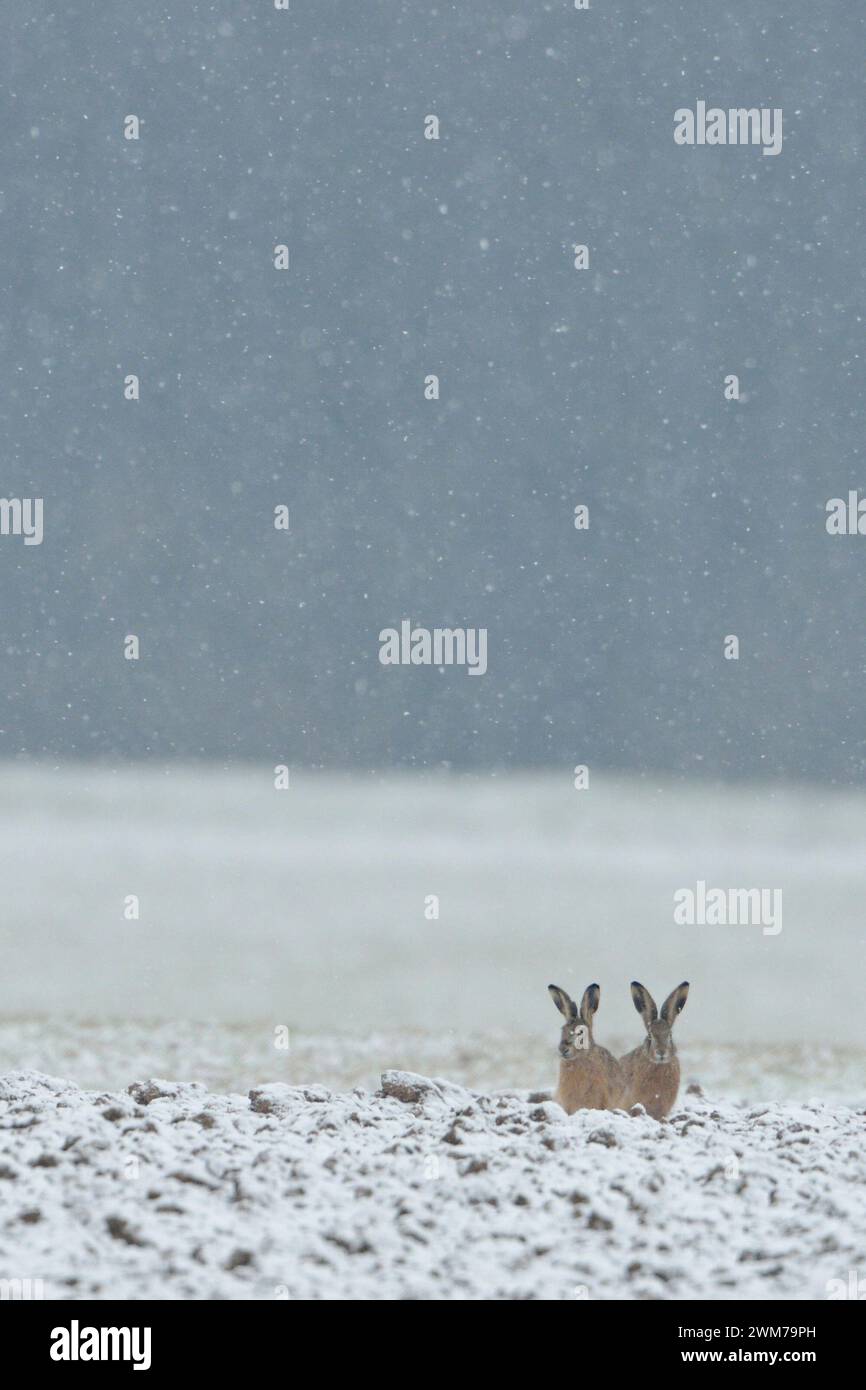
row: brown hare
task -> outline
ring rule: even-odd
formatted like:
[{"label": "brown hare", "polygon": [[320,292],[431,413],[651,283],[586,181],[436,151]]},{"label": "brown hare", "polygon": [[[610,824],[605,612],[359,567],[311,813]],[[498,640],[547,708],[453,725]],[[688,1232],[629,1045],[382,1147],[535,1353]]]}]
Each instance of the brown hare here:
[{"label": "brown hare", "polygon": [[621,1082],[618,1062],[608,1050],[594,1042],[592,1034],[592,1019],[599,1006],[600,990],[598,984],[591,984],[584,993],[579,1010],[566,991],[554,985],[547,986],[553,1001],[566,1020],[561,1031],[559,1081],[553,1098],[569,1115],[580,1109],[612,1109],[620,1104]]},{"label": "brown hare", "polygon": [[623,1088],[620,1104],[625,1110],[639,1102],[650,1115],[659,1121],[668,1114],[676,1101],[680,1080],[680,1066],[672,1036],[673,1023],[685,1005],[690,985],[684,981],[672,991],[662,1006],[660,1015],[650,993],[637,981],[630,983],[635,1009],[640,1013],[646,1027],[647,1037],[643,1043],[620,1059]]}]

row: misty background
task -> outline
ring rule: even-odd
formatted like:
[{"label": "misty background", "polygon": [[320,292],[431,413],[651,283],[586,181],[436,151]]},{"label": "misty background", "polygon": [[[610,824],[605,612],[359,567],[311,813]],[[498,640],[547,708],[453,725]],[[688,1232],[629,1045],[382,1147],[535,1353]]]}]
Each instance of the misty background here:
[{"label": "misty background", "polygon": [[[44,543],[0,536],[0,948],[0,1056],[106,1083],[127,1079],[156,1034],[61,1043],[61,1020],[210,1020],[251,1030],[250,1080],[267,1079],[275,1023],[301,1030],[287,1065],[302,1079],[353,1081],[383,1065],[416,1065],[499,1085],[544,1080],[559,1032],[545,986],[603,984],[599,1035],[639,1041],[627,981],[638,975],[659,998],[685,976],[693,986],[678,1032],[736,1090],[755,1040],[788,1048],[778,1086],[830,1088],[839,1071],[828,1049],[861,1047],[866,745],[863,613],[865,541],[826,534],[825,503],[863,485],[863,14],[846,1],[736,4],[667,0],[639,4],[393,3],[216,3],[17,6],[5,0],[0,68],[0,340],[2,496],[44,498]],[[783,890],[784,931],[675,927],[673,893],[696,883]],[[379,632],[406,619],[423,626],[487,628],[488,672],[380,665]],[[676,147],[673,112],[696,104],[783,108],[783,149]],[[153,1075],[209,1075],[215,1048],[177,1033],[145,1057]],[[373,1039],[358,1066],[320,1049],[339,1036]],[[275,765],[291,768],[291,790],[274,791]],[[124,660],[126,634],[140,638],[140,661]],[[575,765],[590,768],[590,790],[573,789]],[[589,246],[589,269],[574,270],[574,244]],[[126,375],[139,376],[141,400],[124,400]],[[739,636],[740,660],[722,658],[726,635]],[[727,375],[739,376],[741,400],[724,401]],[[127,115],[140,118],[140,140],[122,138]],[[440,377],[440,400],[424,400],[427,375]],[[289,246],[290,270],[273,268],[277,245]],[[423,139],[427,116],[439,117],[440,140]],[[590,507],[589,530],[574,529],[577,505]],[[289,532],[273,528],[279,505],[290,508]],[[862,1095],[860,1052],[850,1093]]]}]

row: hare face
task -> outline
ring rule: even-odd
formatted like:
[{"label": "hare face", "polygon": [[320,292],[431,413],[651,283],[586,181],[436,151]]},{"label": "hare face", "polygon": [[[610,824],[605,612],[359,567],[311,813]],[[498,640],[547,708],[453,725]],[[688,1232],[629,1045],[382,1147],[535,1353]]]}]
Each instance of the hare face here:
[{"label": "hare face", "polygon": [[664,1064],[670,1061],[675,1054],[675,1050],[670,1025],[660,1019],[648,1025],[646,1047],[652,1062],[659,1064]]},{"label": "hare face", "polygon": [[592,1044],[591,1034],[586,1024],[577,1019],[572,1022],[566,1023],[561,1030],[561,1039],[558,1047],[559,1055],[565,1060],[571,1061],[588,1052]]},{"label": "hare face", "polygon": [[554,1003],[565,1019],[561,1032],[561,1039],[559,1045],[559,1054],[565,1060],[576,1060],[579,1056],[584,1056],[593,1048],[592,1027],[592,1018],[598,1007],[600,992],[598,984],[593,984],[585,991],[579,1008],[566,991],[554,985],[549,985],[548,989]]}]

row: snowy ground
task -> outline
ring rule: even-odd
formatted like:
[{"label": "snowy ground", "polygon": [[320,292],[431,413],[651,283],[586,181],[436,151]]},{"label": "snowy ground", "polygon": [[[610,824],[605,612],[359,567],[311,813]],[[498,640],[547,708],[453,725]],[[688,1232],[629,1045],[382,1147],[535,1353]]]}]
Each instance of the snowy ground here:
[{"label": "snowy ground", "polygon": [[[866,1080],[860,989],[866,952],[864,925],[866,798],[849,793],[600,778],[578,796],[567,777],[293,777],[291,794],[276,794],[271,770],[12,766],[0,778],[0,956],[0,1278],[43,1278],[48,1296],[278,1297],[825,1298],[827,1281],[863,1270]],[[577,995],[594,978],[603,986],[596,1035],[617,1052],[634,1046],[642,1035],[627,986],[637,976],[657,995],[687,977],[692,991],[677,1032],[685,1082],[671,1123],[621,1115],[565,1115],[519,1097],[554,1085],[559,1022],[545,987],[553,979]],[[673,892],[698,881],[784,890],[784,931],[678,926],[672,918]],[[450,1079],[413,1097],[375,1094],[389,1067]],[[171,1076],[174,1081],[128,1090],[131,1079]],[[139,917],[123,916],[128,895],[138,898]]]},{"label": "snowy ground", "polygon": [[660,1124],[642,1114],[585,1112],[569,1118],[556,1106],[512,1094],[483,1094],[402,1072],[386,1072],[379,1092],[272,1083],[244,1095],[212,1093],[200,1085],[149,1081],[115,1092],[90,1092],[40,1073],[10,1070],[0,1081],[0,1272],[4,1278],[43,1279],[46,1297],[183,1298],[490,1299],[824,1299],[829,1282],[862,1268],[866,1224],[864,1110],[815,1102],[747,1105],[685,1092],[669,1121]]}]

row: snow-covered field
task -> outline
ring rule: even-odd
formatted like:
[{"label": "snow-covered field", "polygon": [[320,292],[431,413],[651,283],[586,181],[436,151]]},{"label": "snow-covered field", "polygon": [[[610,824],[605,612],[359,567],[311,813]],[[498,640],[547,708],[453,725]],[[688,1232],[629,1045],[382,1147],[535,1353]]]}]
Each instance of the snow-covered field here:
[{"label": "snow-covered field", "polygon": [[[866,801],[855,794],[596,778],[586,794],[553,777],[293,777],[290,793],[274,792],[270,770],[7,767],[0,781],[0,1279],[43,1279],[46,1295],[196,1298],[826,1298],[828,1282],[862,1270],[866,1216],[866,1059],[863,1020]],[[559,1022],[545,988],[552,979],[577,995],[593,979],[603,987],[595,1034],[617,1052],[636,1045],[641,1032],[627,986],[637,976],[658,996],[686,977],[692,993],[676,1028],[685,1084],[670,1122],[619,1114],[566,1115],[525,1095],[554,1086]],[[700,879],[719,886],[782,889],[785,925],[773,936],[756,927],[686,927],[673,922],[673,892]],[[392,1069],[448,1079],[435,1083],[379,1082]],[[123,915],[130,894],[138,899],[138,917]]]},{"label": "snow-covered field", "polygon": [[117,1092],[90,1092],[40,1073],[12,1071],[0,1080],[0,1259],[3,1278],[42,1281],[46,1298],[302,1299],[821,1299],[861,1267],[866,1236],[864,1112],[820,1102],[740,1105],[689,1091],[662,1124],[641,1114],[583,1112],[569,1118],[555,1104],[510,1094],[483,1094],[404,1072],[387,1072],[377,1093],[275,1083],[243,1094],[218,1095],[198,1085],[146,1080]]}]

